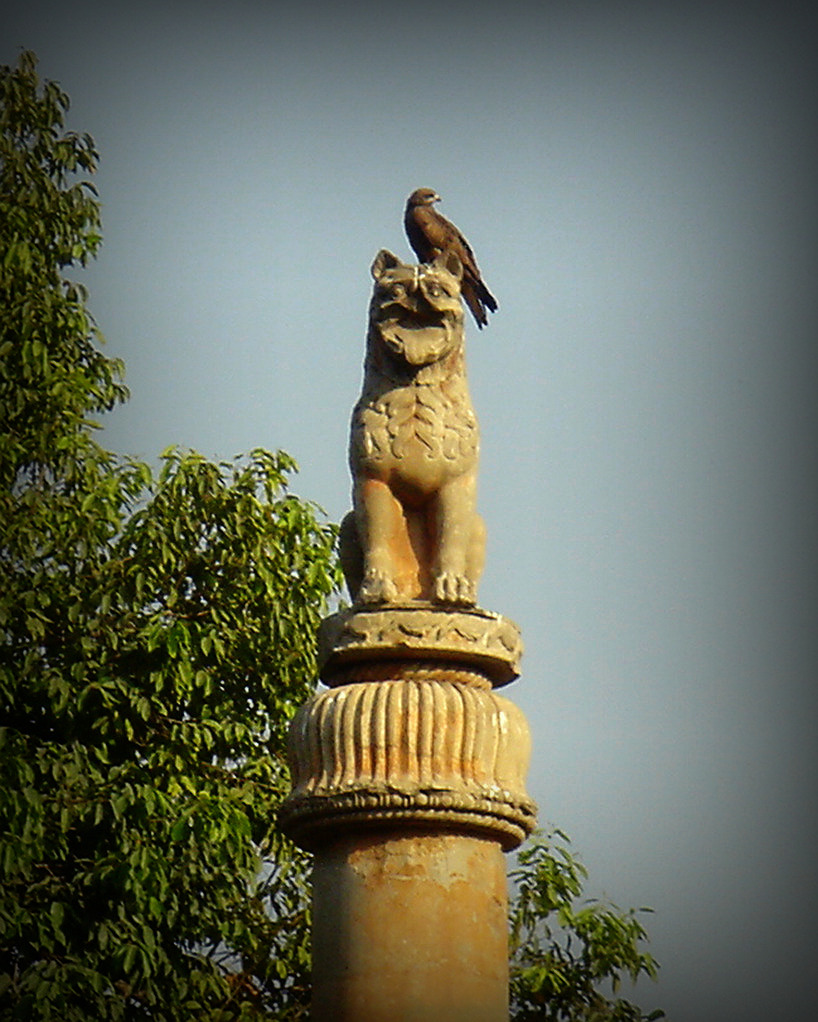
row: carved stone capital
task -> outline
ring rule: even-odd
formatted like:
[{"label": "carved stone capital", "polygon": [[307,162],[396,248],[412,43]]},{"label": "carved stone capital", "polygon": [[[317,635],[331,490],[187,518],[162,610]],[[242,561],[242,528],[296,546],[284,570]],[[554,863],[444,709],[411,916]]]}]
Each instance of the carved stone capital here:
[{"label": "carved stone capital", "polygon": [[507,850],[517,846],[534,827],[536,807],[524,790],[530,751],[530,737],[525,717],[513,703],[492,691],[469,683],[400,678],[340,685],[316,695],[298,711],[291,728],[289,752],[293,789],[281,810],[282,825],[300,845],[313,849],[341,828],[380,825],[434,826],[490,834]]},{"label": "carved stone capital", "polygon": [[391,677],[406,677],[405,673],[395,674],[395,663],[414,664],[415,676],[435,680],[472,681],[479,685],[503,686],[518,677],[523,648],[519,629],[512,621],[498,614],[477,608],[446,609],[430,604],[417,603],[368,609],[354,607],[324,618],[319,634],[319,669],[321,679],[330,686],[382,676],[385,669]]}]

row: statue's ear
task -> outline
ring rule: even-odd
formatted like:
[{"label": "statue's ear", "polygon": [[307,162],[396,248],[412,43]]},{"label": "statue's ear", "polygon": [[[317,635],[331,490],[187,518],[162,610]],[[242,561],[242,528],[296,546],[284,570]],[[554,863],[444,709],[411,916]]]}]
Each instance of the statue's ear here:
[{"label": "statue's ear", "polygon": [[401,264],[401,261],[392,253],[385,249],[381,249],[377,255],[371,266],[371,274],[374,280],[378,281],[386,269],[391,269]]},{"label": "statue's ear", "polygon": [[463,271],[463,265],[458,255],[454,252],[450,250],[444,250],[435,258],[434,263],[438,266],[447,271],[459,281],[462,279]]}]

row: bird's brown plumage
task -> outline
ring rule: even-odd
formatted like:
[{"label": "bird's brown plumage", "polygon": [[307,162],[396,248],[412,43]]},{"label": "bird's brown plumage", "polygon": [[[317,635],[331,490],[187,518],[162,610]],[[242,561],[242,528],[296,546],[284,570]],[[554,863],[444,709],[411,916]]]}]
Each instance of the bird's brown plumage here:
[{"label": "bird's brown plumage", "polygon": [[469,244],[458,228],[434,209],[434,203],[441,199],[433,189],[421,188],[414,191],[407,200],[404,218],[404,223],[408,239],[418,259],[422,262],[431,262],[442,252],[454,252],[458,257],[463,267],[461,293],[480,328],[487,324],[486,308],[493,313],[498,309],[497,301],[483,282],[474,254]]}]

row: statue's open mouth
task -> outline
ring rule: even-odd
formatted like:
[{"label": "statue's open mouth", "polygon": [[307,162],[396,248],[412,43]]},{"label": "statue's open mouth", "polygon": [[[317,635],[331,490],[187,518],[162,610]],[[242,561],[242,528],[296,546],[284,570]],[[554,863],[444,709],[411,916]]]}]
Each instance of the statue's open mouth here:
[{"label": "statue's open mouth", "polygon": [[379,327],[384,342],[392,352],[411,365],[420,366],[430,364],[443,358],[451,350],[452,342],[451,331],[443,317],[418,317],[410,320],[382,322]]}]

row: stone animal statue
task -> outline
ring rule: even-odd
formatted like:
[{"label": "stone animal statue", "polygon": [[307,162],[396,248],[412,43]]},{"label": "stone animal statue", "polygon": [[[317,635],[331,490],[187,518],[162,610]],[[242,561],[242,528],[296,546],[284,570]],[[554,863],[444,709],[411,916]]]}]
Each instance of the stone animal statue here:
[{"label": "stone animal statue", "polygon": [[362,393],[352,413],[349,456],[353,485],[353,509],[341,524],[340,558],[350,592],[356,604],[405,603],[416,600],[458,605],[474,605],[484,557],[485,529],[475,509],[479,434],[465,376],[463,308],[459,297],[463,266],[456,254],[444,252],[427,265],[405,264],[389,251],[381,250],[371,266],[374,288],[370,308]]}]

